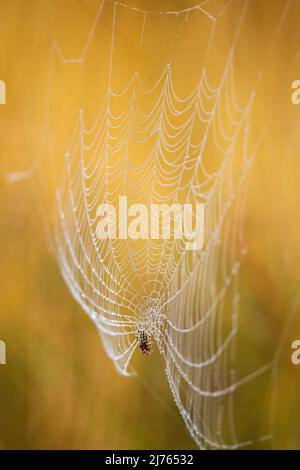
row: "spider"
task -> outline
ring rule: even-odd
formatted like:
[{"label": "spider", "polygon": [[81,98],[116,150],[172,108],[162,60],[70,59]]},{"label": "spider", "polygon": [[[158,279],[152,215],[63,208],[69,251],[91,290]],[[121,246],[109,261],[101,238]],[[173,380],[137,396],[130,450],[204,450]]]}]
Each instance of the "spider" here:
[{"label": "spider", "polygon": [[151,335],[144,330],[139,330],[137,335],[137,339],[139,343],[139,346],[142,352],[147,355],[150,355],[152,351],[152,346]]}]

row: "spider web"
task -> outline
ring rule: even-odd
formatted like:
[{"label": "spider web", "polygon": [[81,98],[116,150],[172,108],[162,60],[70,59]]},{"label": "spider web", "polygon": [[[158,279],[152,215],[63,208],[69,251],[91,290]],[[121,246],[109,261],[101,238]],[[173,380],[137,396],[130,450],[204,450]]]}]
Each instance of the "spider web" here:
[{"label": "spider web", "polygon": [[[135,374],[131,364],[133,355],[138,346],[137,333],[141,328],[151,335],[164,359],[166,375],[175,401],[189,431],[199,448],[226,449],[251,445],[251,441],[240,441],[235,428],[234,403],[236,392],[263,374],[271,373],[276,363],[272,362],[240,378],[237,373],[235,347],[238,330],[239,304],[239,276],[242,257],[245,252],[241,224],[247,179],[256,151],[249,148],[250,117],[256,90],[249,90],[247,99],[242,105],[237,99],[234,80],[234,62],[236,46],[249,1],[241,2],[206,0],[193,7],[174,11],[144,9],[124,3],[109,1],[101,1],[81,54],[75,57],[67,57],[58,40],[53,41],[54,60],[63,68],[76,64],[84,70],[102,19],[110,33],[110,43],[103,51],[102,93],[97,115],[89,125],[84,106],[80,107],[66,153],[62,179],[57,191],[57,217],[55,225],[55,246],[60,270],[73,296],[98,328],[105,349],[121,375]],[[97,237],[97,208],[103,201],[116,205],[120,195],[128,196],[128,204],[205,203],[205,244],[203,250],[191,252],[185,250],[185,242],[172,237],[168,240],[102,240]],[[229,39],[219,64],[214,63],[219,23],[229,14],[233,10],[237,18],[233,34]],[[173,59],[176,48],[185,34],[194,46],[189,64]],[[154,52],[149,45],[155,43],[157,27],[165,37],[161,42],[161,60],[147,66]],[[121,32],[131,27],[136,34],[135,40],[128,47]],[[214,66],[221,69],[219,74],[209,75]]]}]

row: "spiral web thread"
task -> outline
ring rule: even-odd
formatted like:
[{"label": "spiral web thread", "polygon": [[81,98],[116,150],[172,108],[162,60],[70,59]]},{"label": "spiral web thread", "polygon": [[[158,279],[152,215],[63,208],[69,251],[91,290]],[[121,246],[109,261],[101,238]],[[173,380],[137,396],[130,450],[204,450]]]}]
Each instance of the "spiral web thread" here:
[{"label": "spiral web thread", "polygon": [[[101,1],[81,56],[74,58],[66,58],[60,45],[54,40],[55,55],[63,68],[70,63],[85,64],[86,56],[104,10],[111,15],[111,39],[107,89],[98,115],[90,127],[86,125],[84,109],[80,109],[66,156],[65,181],[57,191],[58,214],[55,233],[57,257],[62,274],[73,296],[96,325],[107,353],[121,374],[132,375],[131,359],[139,345],[137,335],[139,330],[147,331],[165,359],[165,370],[174,399],[190,433],[200,448],[223,449],[245,447],[253,442],[240,442],[235,429],[234,402],[236,392],[263,374],[271,373],[274,366],[272,362],[242,378],[237,377],[235,365],[235,342],[238,330],[239,288],[240,263],[244,250],[242,240],[241,221],[247,177],[256,152],[248,149],[249,118],[255,92],[250,92],[248,101],[241,107],[236,98],[234,79],[234,51],[249,2],[243,4],[218,86],[212,86],[206,64],[209,59],[217,23],[234,5],[233,1],[217,2],[206,0],[196,6],[176,11],[147,11],[119,2]],[[190,19],[209,22],[210,33],[197,85],[185,97],[177,93],[173,77],[173,63],[167,62],[151,87],[144,87],[142,73],[138,66],[134,68],[130,80],[120,89],[113,86],[118,19],[125,14],[132,15],[140,21],[138,57],[142,57],[148,21],[157,18],[174,18],[177,30]],[[104,202],[117,203],[120,194],[128,196],[128,203],[139,202],[147,203],[205,203],[205,245],[202,251],[187,252],[183,240],[149,240],[140,243],[130,240],[100,240],[96,234],[98,204]],[[139,154],[139,159],[131,156],[134,152]],[[219,8],[209,9],[217,3]]]}]

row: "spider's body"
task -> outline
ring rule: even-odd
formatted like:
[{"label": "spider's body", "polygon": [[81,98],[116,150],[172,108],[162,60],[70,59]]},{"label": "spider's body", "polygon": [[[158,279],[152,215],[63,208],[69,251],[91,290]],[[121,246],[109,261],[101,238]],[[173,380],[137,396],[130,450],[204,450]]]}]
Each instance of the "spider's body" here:
[{"label": "spider's body", "polygon": [[151,335],[144,330],[139,330],[137,335],[138,343],[139,341],[139,346],[142,352],[147,355],[151,354],[152,350],[152,346]]}]

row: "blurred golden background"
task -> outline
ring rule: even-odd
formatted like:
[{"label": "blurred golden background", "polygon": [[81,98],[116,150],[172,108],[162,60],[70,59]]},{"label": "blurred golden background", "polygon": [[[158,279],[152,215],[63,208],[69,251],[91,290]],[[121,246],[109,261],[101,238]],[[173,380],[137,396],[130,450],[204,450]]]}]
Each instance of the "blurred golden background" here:
[{"label": "blurred golden background", "polygon": [[[53,39],[62,49],[65,57],[80,57],[99,7],[99,0],[2,0],[0,6],[0,77],[7,85],[7,104],[0,106],[1,210],[1,291],[0,338],[7,344],[7,365],[0,367],[0,448],[5,449],[74,449],[99,448],[116,449],[195,448],[194,443],[187,432],[171,396],[164,374],[164,366],[157,350],[151,358],[136,357],[139,378],[125,378],[119,375],[104,352],[96,329],[72,298],[60,275],[51,247],[50,231],[55,187],[74,122],[75,115],[81,105],[88,110],[87,121],[91,123],[97,112],[97,104],[107,85],[102,75],[107,71],[108,43],[111,33],[109,5],[87,53],[86,64],[76,63],[61,67]],[[238,425],[243,433],[262,434],[267,421],[273,421],[274,437],[271,444],[274,448],[300,448],[300,368],[291,364],[291,341],[300,338],[299,300],[300,256],[298,236],[300,225],[299,192],[300,108],[291,103],[291,83],[300,75],[300,2],[296,0],[250,0],[237,47],[235,62],[235,84],[238,97],[243,103],[249,90],[255,89],[256,95],[251,121],[251,142],[254,147],[259,135],[263,134],[250,175],[244,223],[244,231],[248,252],[242,267],[240,319],[240,352],[238,358],[246,371],[248,363],[258,366],[278,356],[278,373],[271,386],[262,381],[249,388],[249,396],[238,404]],[[241,0],[233,0],[225,14],[209,68],[217,83],[223,67],[223,54],[237,25],[237,16],[245,2]],[[174,47],[173,58],[178,63],[177,82],[179,89],[190,88],[196,75],[184,51],[196,37],[200,55],[202,40],[207,48],[207,40],[204,29],[183,34],[181,48]],[[118,36],[127,53],[114,59],[120,68],[115,74],[115,86],[120,85],[134,59],[136,31],[140,24],[127,23],[125,18]],[[170,20],[170,29],[157,25],[153,47],[159,53],[146,56],[140,59],[151,83],[151,71],[160,69],[167,53],[163,48],[168,42],[173,24]],[[191,8],[197,1],[141,1],[125,0],[127,4],[147,10]],[[32,170],[33,177],[11,184],[7,179],[7,173]],[[212,8],[219,10],[223,2],[212,0]]]}]

